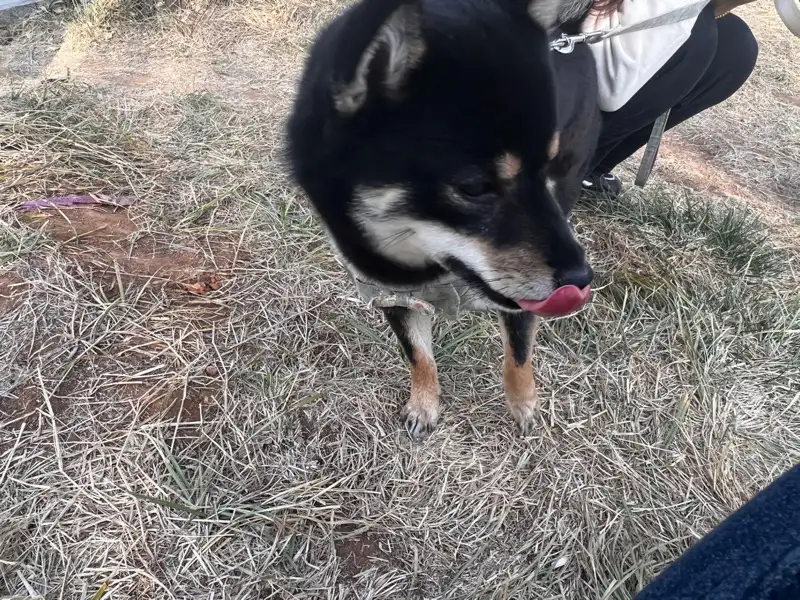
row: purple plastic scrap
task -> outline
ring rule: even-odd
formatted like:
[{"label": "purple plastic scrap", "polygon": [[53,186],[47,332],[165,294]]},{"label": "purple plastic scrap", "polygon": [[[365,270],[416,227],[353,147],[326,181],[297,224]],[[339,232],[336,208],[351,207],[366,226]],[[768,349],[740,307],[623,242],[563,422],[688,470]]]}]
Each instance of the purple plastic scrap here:
[{"label": "purple plastic scrap", "polygon": [[16,210],[24,212],[38,212],[46,209],[59,208],[66,209],[95,204],[122,207],[129,206],[133,203],[131,199],[122,197],[112,198],[84,195],[76,195],[72,196],[59,196],[38,200],[34,200],[26,201],[16,207]]}]

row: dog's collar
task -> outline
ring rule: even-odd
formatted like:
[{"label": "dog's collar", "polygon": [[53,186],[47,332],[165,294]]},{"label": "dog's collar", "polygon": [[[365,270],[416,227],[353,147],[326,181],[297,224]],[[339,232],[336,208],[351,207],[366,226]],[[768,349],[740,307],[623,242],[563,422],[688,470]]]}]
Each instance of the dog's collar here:
[{"label": "dog's collar", "polygon": [[436,307],[424,300],[415,296],[413,292],[405,291],[388,290],[375,284],[359,279],[354,276],[354,280],[361,299],[366,302],[368,308],[389,308],[400,307],[419,312],[431,316],[435,315]]},{"label": "dog's collar", "polygon": [[348,268],[349,273],[355,284],[359,295],[369,308],[383,308],[402,307],[431,316],[436,314],[455,318],[461,311],[483,311],[492,309],[492,307],[482,294],[460,279],[450,275],[442,280],[413,288],[389,289],[382,285],[367,280]]}]

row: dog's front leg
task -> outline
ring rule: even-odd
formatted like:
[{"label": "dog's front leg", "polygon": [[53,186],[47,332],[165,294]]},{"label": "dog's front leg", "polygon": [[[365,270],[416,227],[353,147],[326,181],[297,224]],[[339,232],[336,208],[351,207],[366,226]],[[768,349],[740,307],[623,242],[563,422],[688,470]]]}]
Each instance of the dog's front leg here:
[{"label": "dog's front leg", "polygon": [[531,362],[534,336],[540,320],[530,312],[514,313],[500,312],[499,318],[504,346],[504,386],[507,406],[522,435],[528,435],[531,431],[538,404],[537,392],[534,380]]},{"label": "dog's front leg", "polygon": [[440,390],[436,366],[432,350],[432,324],[430,316],[408,309],[396,307],[384,309],[387,320],[398,338],[411,366],[411,396],[401,413],[407,430],[413,439],[422,439],[432,432],[436,426],[439,414],[439,398]]}]

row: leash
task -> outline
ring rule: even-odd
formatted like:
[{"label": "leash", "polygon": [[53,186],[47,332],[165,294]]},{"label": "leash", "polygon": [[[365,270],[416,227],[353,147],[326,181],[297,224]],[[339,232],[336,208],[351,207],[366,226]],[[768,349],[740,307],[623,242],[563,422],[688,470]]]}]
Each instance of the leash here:
[{"label": "leash", "polygon": [[[560,37],[550,42],[550,49],[565,55],[573,52],[576,45],[581,43],[592,44],[624,34],[652,29],[666,25],[675,24],[682,21],[697,17],[704,8],[709,4],[710,0],[699,1],[628,26],[620,26],[610,29],[572,35],[562,33]],[[661,141],[671,109],[667,109],[655,122],[636,176],[635,185],[643,188],[648,180],[657,157]]]},{"label": "leash", "polygon": [[675,24],[685,20],[697,17],[704,8],[709,4],[710,0],[702,0],[627,26],[620,26],[610,29],[572,35],[562,33],[560,37],[550,42],[551,49],[563,54],[570,54],[574,49],[576,44],[582,43],[593,44],[624,34],[652,29],[666,25]]},{"label": "leash", "polygon": [[644,187],[650,175],[658,154],[661,141],[671,110],[667,109],[668,110],[658,117],[654,124],[643,155],[635,180],[635,185],[641,188]]}]

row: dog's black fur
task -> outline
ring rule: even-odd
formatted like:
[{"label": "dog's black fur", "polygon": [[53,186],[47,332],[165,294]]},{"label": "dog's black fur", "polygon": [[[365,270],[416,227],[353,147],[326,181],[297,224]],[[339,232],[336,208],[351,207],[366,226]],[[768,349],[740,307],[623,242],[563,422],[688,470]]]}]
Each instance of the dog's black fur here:
[{"label": "dog's black fur", "polygon": [[[339,254],[356,274],[388,287],[415,286],[455,273],[481,296],[487,308],[499,309],[506,342],[506,394],[511,412],[523,431],[528,430],[536,400],[529,364],[535,316],[521,311],[518,300],[542,300],[561,285],[588,286],[592,274],[567,218],[579,195],[581,179],[593,153],[599,129],[595,67],[590,51],[583,45],[567,56],[550,51],[549,40],[558,32],[556,20],[567,11],[559,0],[363,0],[345,11],[320,34],[310,53],[288,127],[288,151],[294,177],[310,198]],[[402,308],[385,311],[412,364],[412,395],[403,412],[412,435],[421,437],[435,426],[438,415],[438,382],[430,348],[430,321]],[[560,24],[563,31],[576,32],[581,18]]]}]

